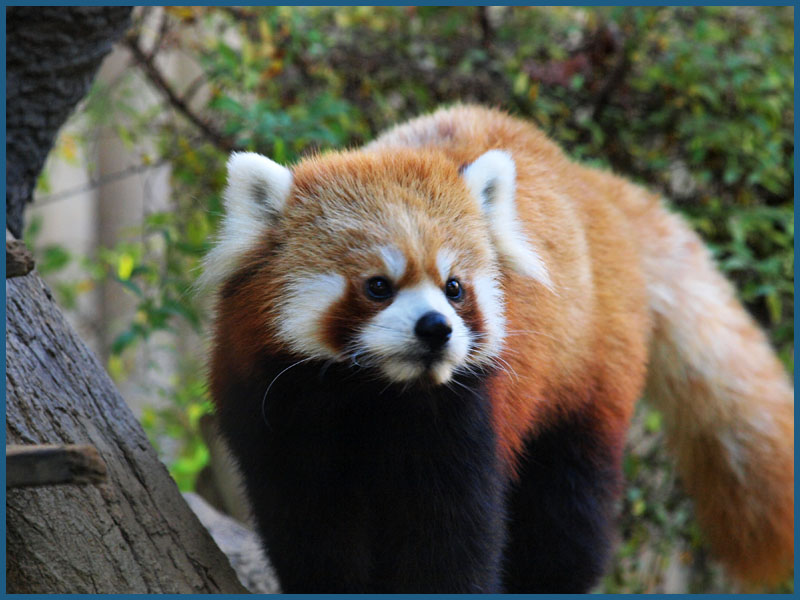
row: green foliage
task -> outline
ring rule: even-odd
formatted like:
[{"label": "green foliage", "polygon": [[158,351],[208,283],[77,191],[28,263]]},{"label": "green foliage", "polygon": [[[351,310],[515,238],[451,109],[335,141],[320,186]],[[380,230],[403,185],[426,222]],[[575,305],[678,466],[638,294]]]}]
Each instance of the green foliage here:
[{"label": "green foliage", "polygon": [[[175,376],[167,387],[158,390],[159,395],[165,400],[167,408],[160,409],[149,407],[144,410],[141,421],[153,445],[160,454],[174,457],[170,462],[170,473],[182,491],[192,490],[198,473],[208,462],[209,458],[208,450],[199,434],[199,423],[201,417],[212,412],[212,405],[208,396],[202,368],[196,362],[191,361],[178,369],[179,375]],[[172,448],[164,448],[164,440],[169,440]]]},{"label": "green foliage", "polygon": [[[171,210],[149,213],[140,230],[83,262],[88,279],[56,290],[67,303],[99,281],[114,280],[136,299],[136,310],[112,344],[108,368],[117,378],[125,375],[123,356],[156,331],[208,325],[203,299],[191,293],[202,259],[219,221],[226,154],[230,148],[255,150],[286,164],[312,152],[358,145],[389,125],[450,102],[478,102],[501,107],[535,121],[576,159],[617,171],[670,198],[709,243],[722,269],[735,283],[742,300],[768,331],[788,369],[793,369],[793,13],[792,7],[637,7],[597,8],[465,7],[177,7],[166,9],[155,52],[178,50],[194,58],[202,74],[180,94],[213,135],[175,108],[159,104],[143,110],[136,100],[148,82],[145,73],[133,70],[112,85],[96,85],[81,114],[87,133],[100,126],[110,127],[146,164],[169,163],[174,195]],[[636,422],[648,444],[627,453],[625,468],[630,485],[623,500],[623,538],[615,568],[603,584],[604,591],[648,591],[659,585],[658,575],[671,559],[702,566],[693,588],[729,590],[705,564],[700,536],[667,461],[663,461],[660,415],[642,408]],[[145,413],[144,423],[154,440],[175,439],[171,472],[185,489],[208,456],[197,435],[197,420],[209,407],[200,368],[185,365],[172,385],[161,391],[170,408]],[[40,271],[54,273],[75,259],[61,249],[36,248]],[[75,140],[66,140],[63,153],[74,153]],[[38,225],[32,221],[28,234],[35,239]]]},{"label": "green foliage", "polygon": [[661,414],[644,404],[639,404],[628,439],[628,448],[623,463],[626,486],[621,503],[621,539],[612,565],[598,589],[606,593],[651,593],[661,588],[663,575],[673,562],[678,562],[684,572],[686,591],[695,593],[732,591],[720,567],[709,562],[705,550],[702,533],[693,518],[691,503],[677,484],[674,464],[663,451],[665,445]]},{"label": "green foliage", "polygon": [[41,232],[42,224],[42,220],[41,216],[35,216],[30,222],[24,233],[24,241],[29,248],[38,248],[36,266],[38,271],[42,276],[46,276],[52,273],[60,271],[70,263],[72,258],[70,252],[61,246],[55,244],[51,244],[41,247],[37,246],[38,239]]}]

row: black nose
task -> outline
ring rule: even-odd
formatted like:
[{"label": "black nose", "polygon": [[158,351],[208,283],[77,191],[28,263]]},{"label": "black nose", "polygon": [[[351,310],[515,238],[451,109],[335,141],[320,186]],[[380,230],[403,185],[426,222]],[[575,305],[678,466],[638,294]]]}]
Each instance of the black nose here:
[{"label": "black nose", "polygon": [[427,345],[430,350],[438,350],[448,341],[452,333],[452,329],[445,316],[439,312],[431,311],[423,315],[417,322],[415,328],[415,335]]}]

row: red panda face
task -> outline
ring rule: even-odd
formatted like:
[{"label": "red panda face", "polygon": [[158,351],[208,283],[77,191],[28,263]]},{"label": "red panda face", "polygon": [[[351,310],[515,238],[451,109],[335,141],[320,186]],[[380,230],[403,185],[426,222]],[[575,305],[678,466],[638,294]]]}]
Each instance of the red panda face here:
[{"label": "red panda face", "polygon": [[205,279],[222,282],[249,270],[254,271],[247,285],[252,311],[274,351],[307,358],[345,362],[371,371],[392,382],[424,381],[444,385],[458,372],[472,372],[491,366],[499,355],[504,339],[504,313],[495,236],[483,204],[497,192],[513,186],[513,162],[510,182],[500,172],[511,159],[495,155],[498,164],[488,164],[459,173],[458,166],[435,153],[401,152],[390,153],[345,153],[303,161],[292,172],[259,155],[235,154],[229,164],[229,181],[226,197],[227,214],[220,241],[207,260]]},{"label": "red panda face", "polygon": [[497,353],[502,337],[502,307],[499,288],[490,272],[474,272],[456,260],[456,253],[448,247],[441,247],[434,251],[433,268],[413,274],[418,267],[413,256],[407,256],[394,245],[388,244],[374,248],[380,261],[375,261],[376,266],[357,274],[348,282],[345,293],[332,303],[321,320],[323,335],[328,344],[357,365],[377,368],[387,379],[400,382],[423,378],[438,384],[448,382],[456,371],[485,367]]}]

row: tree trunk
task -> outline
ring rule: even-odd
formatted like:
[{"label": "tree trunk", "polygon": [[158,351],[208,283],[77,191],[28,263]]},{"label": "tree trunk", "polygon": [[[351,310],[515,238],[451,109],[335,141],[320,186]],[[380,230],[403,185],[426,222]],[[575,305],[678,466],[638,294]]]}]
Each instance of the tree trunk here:
[{"label": "tree trunk", "polygon": [[7,489],[7,591],[11,593],[218,592],[245,593],[227,560],[184,501],[164,466],[160,463],[147,438],[100,364],[69,326],[37,272],[6,280],[7,306],[6,431],[8,444],[92,444],[107,465],[107,483],[96,485],[62,485]]},{"label": "tree trunk", "polygon": [[31,7],[6,7],[6,146],[7,172],[6,213],[7,227],[18,239],[22,235],[24,205],[30,201],[38,177],[59,129],[80,99],[85,95],[104,57],[110,50],[113,43],[129,26],[131,7]]}]

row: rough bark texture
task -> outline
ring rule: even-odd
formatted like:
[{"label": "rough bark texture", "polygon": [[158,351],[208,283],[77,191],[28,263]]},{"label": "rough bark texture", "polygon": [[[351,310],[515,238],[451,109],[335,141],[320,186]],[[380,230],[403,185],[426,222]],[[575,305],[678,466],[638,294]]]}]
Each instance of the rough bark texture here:
[{"label": "rough bark texture", "polygon": [[7,226],[16,237],[21,237],[24,206],[31,198],[36,181],[58,131],[78,101],[85,95],[105,55],[110,51],[112,44],[128,28],[131,7],[31,7],[6,7],[6,85],[7,183],[6,212]]},{"label": "rough bark texture", "polygon": [[25,275],[33,270],[35,263],[32,255],[25,245],[21,240],[6,240],[6,278],[10,278]]},{"label": "rough bark texture", "polygon": [[7,371],[7,444],[93,444],[107,465],[109,483],[92,486],[61,485],[39,488],[8,489],[7,499],[7,591],[12,593],[213,592],[240,593],[245,591],[221,551],[190,510],[139,425],[99,363],[68,325],[37,272],[7,280]]}]

